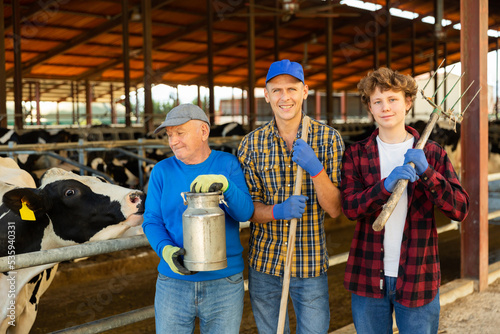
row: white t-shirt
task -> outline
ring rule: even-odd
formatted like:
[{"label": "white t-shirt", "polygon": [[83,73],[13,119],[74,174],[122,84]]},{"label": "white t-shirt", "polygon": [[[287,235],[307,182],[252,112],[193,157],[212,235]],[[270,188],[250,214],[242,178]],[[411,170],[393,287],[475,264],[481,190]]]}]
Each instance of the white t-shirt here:
[{"label": "white t-shirt", "polygon": [[[389,218],[385,226],[384,241],[384,271],[386,276],[397,277],[399,265],[401,244],[408,207],[408,197],[406,189],[393,212]],[[385,143],[377,136],[378,149],[380,159],[381,179],[387,178],[394,168],[403,165],[404,159],[404,155],[408,149],[412,148],[414,138],[410,138],[404,142],[395,144],[389,144]]]}]

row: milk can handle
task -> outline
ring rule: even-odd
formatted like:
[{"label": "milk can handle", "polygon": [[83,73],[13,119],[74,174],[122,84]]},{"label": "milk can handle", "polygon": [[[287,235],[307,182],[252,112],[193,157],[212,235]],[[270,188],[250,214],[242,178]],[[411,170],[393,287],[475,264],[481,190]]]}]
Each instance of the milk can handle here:
[{"label": "milk can handle", "polygon": [[[229,206],[225,200],[224,201],[224,196],[222,192],[219,196],[219,204],[223,204],[227,207],[229,207]],[[188,192],[181,192],[181,194],[180,194],[183,199],[184,206],[185,205],[187,205],[187,199],[186,201],[185,194]]]}]

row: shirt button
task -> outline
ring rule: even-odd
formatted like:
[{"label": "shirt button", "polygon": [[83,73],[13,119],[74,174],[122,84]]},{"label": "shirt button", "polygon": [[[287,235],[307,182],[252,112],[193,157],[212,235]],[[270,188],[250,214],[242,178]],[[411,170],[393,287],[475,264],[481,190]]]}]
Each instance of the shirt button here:
[{"label": "shirt button", "polygon": [[435,190],[431,189],[433,190],[430,190],[431,193],[435,193]]},{"label": "shirt button", "polygon": [[288,184],[288,188],[289,187],[292,185]]},{"label": "shirt button", "polygon": [[384,270],[380,270],[381,274],[383,271]]},{"label": "shirt button", "polygon": [[290,166],[292,165],[288,165],[288,168],[292,167]]},{"label": "shirt button", "polygon": [[287,242],[283,243],[286,245],[287,245]]},{"label": "shirt button", "polygon": [[383,251],[383,248],[381,248],[381,251]]},{"label": "shirt button", "polygon": [[424,181],[427,181],[428,179],[427,175],[426,177],[425,175],[423,178]]}]

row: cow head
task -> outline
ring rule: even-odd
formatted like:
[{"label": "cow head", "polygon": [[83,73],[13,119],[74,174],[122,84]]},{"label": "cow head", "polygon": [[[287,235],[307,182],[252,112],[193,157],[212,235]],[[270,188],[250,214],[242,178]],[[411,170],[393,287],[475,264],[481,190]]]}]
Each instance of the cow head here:
[{"label": "cow head", "polygon": [[3,197],[3,204],[18,216],[23,203],[34,213],[36,221],[20,220],[26,229],[36,230],[36,225],[43,225],[43,232],[41,249],[53,248],[76,243],[82,243],[88,241],[101,240],[119,237],[131,227],[141,224],[144,207],[144,193],[104,182],[98,177],[82,176],[57,168],[52,168],[42,176],[40,188],[16,188],[5,193]]}]

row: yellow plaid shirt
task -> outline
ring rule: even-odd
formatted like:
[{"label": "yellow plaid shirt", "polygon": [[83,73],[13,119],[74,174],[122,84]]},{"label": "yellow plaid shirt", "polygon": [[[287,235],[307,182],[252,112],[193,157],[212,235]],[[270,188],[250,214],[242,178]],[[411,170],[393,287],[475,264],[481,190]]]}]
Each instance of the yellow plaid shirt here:
[{"label": "yellow plaid shirt", "polygon": [[[298,166],[291,160],[291,153],[287,150],[285,140],[279,135],[274,119],[245,136],[239,146],[238,155],[253,201],[269,205],[282,203],[288,198],[293,195],[295,178]],[[324,210],[320,207],[311,177],[305,170],[302,185],[302,194],[308,196],[306,210],[302,218],[298,221],[291,273],[291,277],[316,277],[326,272],[328,268],[328,255],[324,227]],[[257,271],[277,276],[283,276],[288,243],[289,221],[285,220],[274,220],[263,224],[250,223],[251,231],[249,253],[249,265]],[[333,183],[339,187],[341,177],[340,173],[341,163],[344,146],[341,136],[336,130],[315,120],[311,119],[307,143],[312,147]],[[298,139],[302,135],[302,123],[297,134]]]}]

